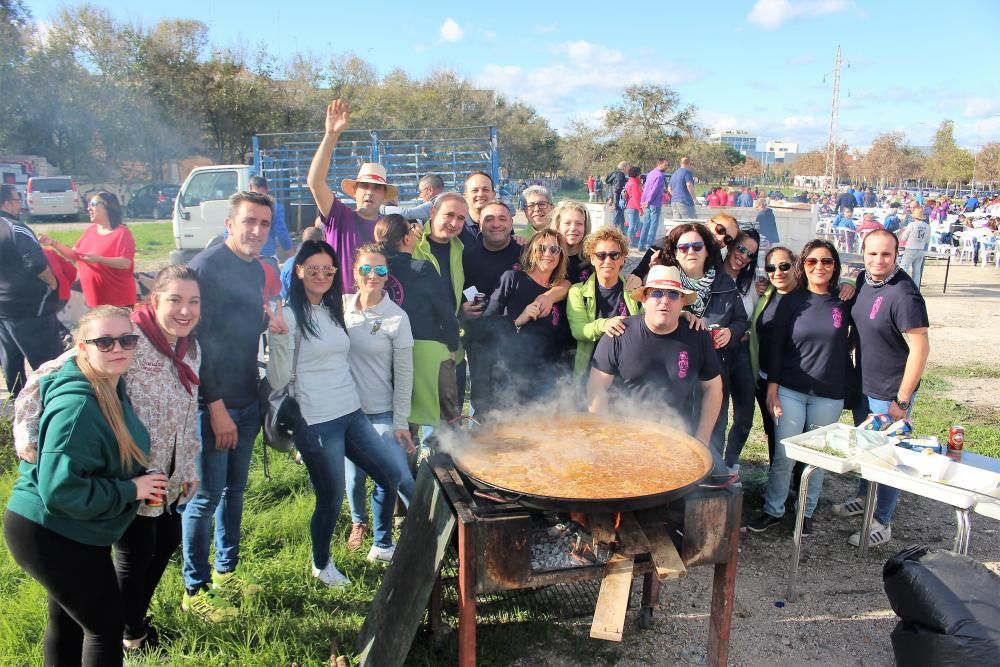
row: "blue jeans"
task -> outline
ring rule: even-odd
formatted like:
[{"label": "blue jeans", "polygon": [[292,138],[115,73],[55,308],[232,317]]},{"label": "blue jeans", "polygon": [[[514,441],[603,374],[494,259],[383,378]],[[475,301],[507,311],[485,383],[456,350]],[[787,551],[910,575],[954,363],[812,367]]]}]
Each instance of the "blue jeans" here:
[{"label": "blue jeans", "polygon": [[626,236],[628,237],[630,245],[636,245],[638,241],[638,236],[641,231],[640,217],[638,209],[625,208],[625,218],[627,227]]},{"label": "blue jeans", "polygon": [[222,573],[234,570],[239,562],[240,536],[244,497],[253,447],[261,425],[259,406],[254,402],[246,407],[227,410],[238,429],[236,448],[217,450],[207,410],[199,410],[199,423],[202,441],[202,450],[199,465],[201,482],[195,495],[183,509],[182,526],[183,564],[182,572],[186,589],[193,590],[207,586],[211,580],[211,569],[209,563],[209,550],[214,515],[215,569]]},{"label": "blue jeans", "polygon": [[617,204],[614,209],[615,212],[614,215],[613,223],[616,229],[625,233],[625,213],[623,209],[617,207]]},{"label": "blue jeans", "polygon": [[14,318],[0,318],[0,365],[3,369],[6,386],[11,395],[16,398],[24,384],[26,376],[25,361],[34,369],[60,355],[63,350],[57,317],[53,314],[40,317]]},{"label": "blue jeans", "polygon": [[[880,483],[876,493],[876,509],[873,517],[884,526],[889,526],[900,495],[900,490]],[[890,401],[886,401],[866,396],[869,414],[888,414]],[[864,499],[867,495],[868,485],[868,480],[860,479],[857,496]],[[912,411],[912,405],[916,398],[916,392],[910,397],[911,405],[906,414],[908,419]]]},{"label": "blue jeans", "polygon": [[[405,451],[396,443],[393,425],[393,412],[366,415],[385,444],[387,452],[391,454],[395,466],[399,469],[400,479],[397,492],[407,506],[415,488],[415,482],[409,468]],[[392,544],[392,519],[395,502],[395,495],[390,496],[385,487],[376,484],[372,494],[371,502],[374,519],[374,542],[380,546],[388,546]],[[366,486],[367,473],[348,458],[345,462],[345,472],[347,496],[353,523],[367,523]]]},{"label": "blue jeans", "polygon": [[[843,409],[844,400],[819,397],[798,392],[779,385],[778,394],[783,414],[775,423],[775,454],[765,492],[764,511],[771,516],[779,517],[783,516],[794,465],[794,461],[786,456],[784,446],[781,440],[803,433],[816,427],[824,426],[837,422]],[[811,517],[817,505],[823,482],[823,469],[816,469],[810,478],[805,513],[805,517]]]},{"label": "blue jeans", "polygon": [[647,206],[645,218],[643,222],[641,235],[639,241],[639,250],[644,250],[654,243],[659,230],[659,226],[661,210],[661,206]]},{"label": "blue jeans", "polygon": [[[386,445],[360,409],[339,418],[313,425],[296,433],[295,443],[309,474],[316,496],[316,502],[310,525],[312,543],[313,565],[320,570],[328,564],[330,556],[330,543],[343,501],[345,485],[345,456],[369,473],[376,483],[384,487],[389,498],[394,498],[399,484],[400,474]],[[388,543],[374,542],[378,546],[391,546],[391,530]],[[388,520],[391,526],[391,513]]]}]

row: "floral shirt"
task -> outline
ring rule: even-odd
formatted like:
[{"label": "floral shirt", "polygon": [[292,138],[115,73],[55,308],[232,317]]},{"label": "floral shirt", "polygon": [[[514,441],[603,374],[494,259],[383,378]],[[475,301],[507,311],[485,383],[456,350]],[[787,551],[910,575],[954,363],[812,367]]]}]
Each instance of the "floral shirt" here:
[{"label": "floral shirt", "polygon": [[[149,432],[151,440],[148,468],[157,468],[166,472],[173,469],[168,486],[167,500],[163,505],[151,507],[141,503],[138,513],[143,516],[158,516],[181,496],[181,484],[199,481],[198,464],[201,448],[201,439],[197,424],[197,392],[190,394],[184,389],[170,359],[158,352],[137,326],[134,330],[140,337],[131,368],[125,377],[128,395],[135,411]],[[14,442],[19,457],[29,462],[36,461],[39,428],[43,406],[39,398],[39,378],[59,370],[68,359],[77,353],[74,347],[56,359],[44,364],[31,374],[15,405]],[[201,360],[200,349],[196,343],[190,346],[186,361],[197,374]],[[181,498],[181,505],[191,498]]]}]

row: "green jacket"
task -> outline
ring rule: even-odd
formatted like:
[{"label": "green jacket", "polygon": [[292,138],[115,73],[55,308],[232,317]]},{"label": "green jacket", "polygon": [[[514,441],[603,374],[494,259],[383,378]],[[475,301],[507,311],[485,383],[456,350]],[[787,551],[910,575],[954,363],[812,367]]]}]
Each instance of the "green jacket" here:
[{"label": "green jacket", "polygon": [[[135,517],[139,504],[136,498],[136,487],[131,478],[143,472],[141,465],[126,469],[120,464],[118,444],[113,432],[101,411],[90,384],[73,359],[69,359],[60,370],[41,379],[39,391],[43,407],[40,423],[37,463],[20,462],[20,475],[12,490],[8,509],[69,539],[92,546],[109,546],[120,538]],[[148,432],[134,412],[126,394],[124,380],[120,380],[116,388],[124,409],[125,423],[139,447],[145,454],[149,454],[150,442]]]},{"label": "green jacket", "polygon": [[774,285],[769,285],[764,293],[757,301],[750,317],[749,328],[750,335],[749,344],[753,377],[755,384],[760,377],[759,356],[759,340],[757,330],[757,322],[776,292]]},{"label": "green jacket", "polygon": [[[596,274],[591,274],[584,282],[575,284],[570,288],[567,299],[567,315],[572,335],[577,341],[574,372],[580,378],[586,374],[597,343],[603,335],[604,318],[597,319],[596,282]],[[635,315],[642,306],[624,289],[623,296],[629,315]]]}]

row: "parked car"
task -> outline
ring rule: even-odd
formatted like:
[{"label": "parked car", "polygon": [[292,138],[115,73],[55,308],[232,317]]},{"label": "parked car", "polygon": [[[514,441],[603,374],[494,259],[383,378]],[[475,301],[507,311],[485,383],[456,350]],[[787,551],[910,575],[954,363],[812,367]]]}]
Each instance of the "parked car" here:
[{"label": "parked car", "polygon": [[151,217],[155,219],[163,219],[171,217],[176,198],[180,188],[179,184],[161,183],[154,183],[138,189],[129,196],[126,206],[126,216],[132,218]]},{"label": "parked car", "polygon": [[32,177],[28,180],[26,192],[28,215],[34,220],[52,217],[60,217],[64,219],[81,220],[81,201],[76,184],[71,176],[53,176],[51,177]]}]

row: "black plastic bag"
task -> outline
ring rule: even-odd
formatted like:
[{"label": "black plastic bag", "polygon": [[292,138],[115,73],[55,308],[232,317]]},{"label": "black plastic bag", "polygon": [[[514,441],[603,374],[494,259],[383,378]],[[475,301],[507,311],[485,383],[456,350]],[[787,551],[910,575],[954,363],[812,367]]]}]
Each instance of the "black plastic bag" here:
[{"label": "black plastic bag", "polygon": [[890,635],[897,665],[963,666],[1000,664],[1000,578],[980,563],[968,557],[947,551],[929,551],[923,546],[907,548],[889,559],[883,569],[884,587],[892,608],[901,620]]}]

